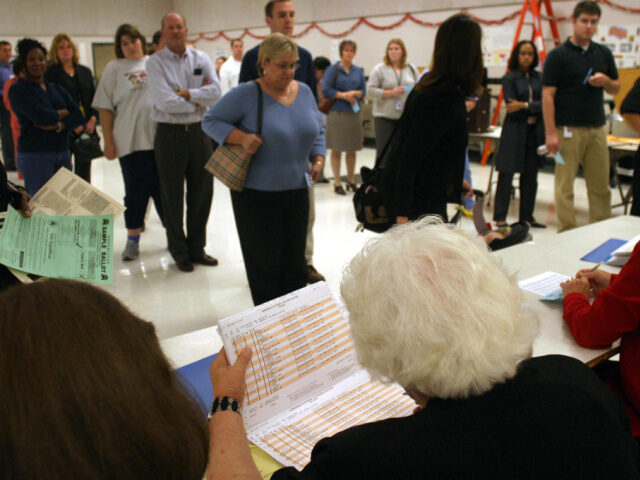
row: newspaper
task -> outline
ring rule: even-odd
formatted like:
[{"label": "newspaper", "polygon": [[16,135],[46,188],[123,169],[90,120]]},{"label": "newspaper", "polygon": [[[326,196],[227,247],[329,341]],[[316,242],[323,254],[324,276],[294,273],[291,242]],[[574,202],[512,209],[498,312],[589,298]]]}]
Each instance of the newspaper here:
[{"label": "newspaper", "polygon": [[81,178],[65,168],[61,168],[34,196],[29,203],[33,213],[56,216],[106,215],[111,214],[115,220],[124,212],[125,208],[122,204],[105,194]]},{"label": "newspaper", "polygon": [[309,462],[312,448],[320,440],[352,426],[391,417],[408,416],[416,406],[399,385],[385,385],[371,380],[366,372],[358,365],[345,311],[333,296],[326,282],[319,282],[244,312],[219,321],[219,329],[230,363],[236,362],[238,352],[249,345],[253,352],[245,380],[246,388],[243,417],[249,440],[262,449],[283,465],[301,469]]}]

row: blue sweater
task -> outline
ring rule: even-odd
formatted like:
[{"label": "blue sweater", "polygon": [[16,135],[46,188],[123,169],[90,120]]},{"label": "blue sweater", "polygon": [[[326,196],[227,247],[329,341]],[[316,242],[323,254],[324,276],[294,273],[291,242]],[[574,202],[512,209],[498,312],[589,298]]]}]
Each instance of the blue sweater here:
[{"label": "blue sweater", "polygon": [[[263,111],[262,136],[264,143],[253,156],[245,184],[245,188],[267,191],[282,191],[303,188],[307,185],[305,176],[309,171],[311,157],[318,155],[326,156],[324,131],[319,120],[319,114],[315,100],[310,89],[304,83],[298,82],[300,89],[294,101],[288,108],[263,91]],[[202,122],[202,129],[219,144],[223,144],[230,132],[236,128],[246,133],[253,133],[257,131],[258,94],[255,82],[241,83],[225,95],[207,112]]]},{"label": "blue sweater", "polygon": [[[20,78],[12,87],[9,92],[9,98],[12,109],[18,118],[20,125],[20,136],[18,142],[18,151],[23,153],[62,152],[69,150],[69,131],[84,123],[82,114],[76,103],[64,87],[54,83],[45,82],[46,92],[39,84]],[[56,125],[59,120],[57,110],[67,109],[71,114],[62,121],[66,128],[58,133],[54,130],[42,130],[37,126],[49,126]]]},{"label": "blue sweater", "polygon": [[[338,63],[327,68],[323,78],[323,92],[324,96],[330,99],[334,99],[339,92],[358,90],[362,91],[363,99],[366,95],[366,83],[363,68],[352,65],[348,74],[344,68]],[[344,112],[353,112],[353,108],[349,102],[338,98],[331,109]]]}]

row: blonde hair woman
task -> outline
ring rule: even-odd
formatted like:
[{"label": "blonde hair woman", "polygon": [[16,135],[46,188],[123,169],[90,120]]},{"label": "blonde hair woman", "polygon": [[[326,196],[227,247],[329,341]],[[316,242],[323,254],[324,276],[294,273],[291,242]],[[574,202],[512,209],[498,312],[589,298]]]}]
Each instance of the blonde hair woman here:
[{"label": "blonde hair woman", "polygon": [[373,110],[377,157],[379,157],[403,111],[408,94],[418,80],[419,75],[416,67],[406,62],[407,52],[403,41],[397,37],[389,41],[387,45],[383,63],[376,65],[371,72],[367,85],[368,96],[373,99]]},{"label": "blonde hair woman", "polygon": [[[79,64],[78,48],[67,33],[58,33],[52,41],[50,52],[50,65],[45,74],[45,80],[60,84],[69,92],[80,108],[84,118],[84,125],[74,130],[76,134],[86,133],[93,134],[98,116],[98,113],[91,105],[95,92],[95,83],[91,70],[85,66]],[[77,158],[73,159],[75,173],[90,183],[91,162]]]},{"label": "blonde hair woman", "polygon": [[[256,305],[303,287],[307,282],[307,266],[304,254],[305,250],[309,205],[307,185],[317,180],[324,162],[325,150],[324,132],[319,120],[319,114],[314,96],[307,84],[293,80],[298,58],[298,48],[294,41],[278,32],[267,37],[258,48],[258,81],[241,84],[231,90],[208,111],[203,120],[203,130],[219,144],[237,144],[253,155],[244,188],[241,192],[231,191],[233,209],[252,297]],[[261,135],[257,134],[259,104],[261,100],[263,105]],[[310,169],[309,157],[314,164]]]}]

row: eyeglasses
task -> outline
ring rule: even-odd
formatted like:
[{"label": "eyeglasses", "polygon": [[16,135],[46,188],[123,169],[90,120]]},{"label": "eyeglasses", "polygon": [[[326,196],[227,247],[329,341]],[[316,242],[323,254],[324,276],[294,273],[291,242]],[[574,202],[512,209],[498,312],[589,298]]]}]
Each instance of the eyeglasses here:
[{"label": "eyeglasses", "polygon": [[297,63],[274,63],[273,65],[277,68],[282,71],[291,70],[296,70],[300,67],[299,63],[295,62]]}]

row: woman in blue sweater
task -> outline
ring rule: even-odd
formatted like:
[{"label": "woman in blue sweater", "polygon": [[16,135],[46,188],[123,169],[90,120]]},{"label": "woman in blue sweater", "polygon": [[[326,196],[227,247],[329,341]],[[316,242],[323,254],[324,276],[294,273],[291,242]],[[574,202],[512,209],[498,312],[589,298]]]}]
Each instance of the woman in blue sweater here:
[{"label": "woman in blue sweater", "polygon": [[21,132],[18,142],[18,160],[28,193],[33,196],[55,173],[61,167],[71,168],[68,131],[83,124],[83,117],[76,103],[65,89],[57,84],[44,81],[44,75],[47,65],[46,60],[47,54],[46,47],[36,40],[25,38],[17,43],[18,60],[23,68],[24,78],[20,78],[10,90],[9,97],[12,109],[18,117]]},{"label": "woman in blue sweater", "polygon": [[[253,302],[257,305],[305,286],[307,282],[307,267],[304,255],[308,215],[308,198],[307,185],[316,181],[322,169],[325,155],[325,142],[314,95],[306,84],[293,80],[298,58],[298,46],[288,37],[275,33],[266,38],[259,47],[258,57],[260,78],[256,81],[242,84],[233,89],[208,111],[202,122],[203,130],[219,144],[237,144],[253,155],[244,188],[241,192],[231,191],[233,209]],[[259,92],[262,92],[263,111],[262,134],[257,136]]]}]

